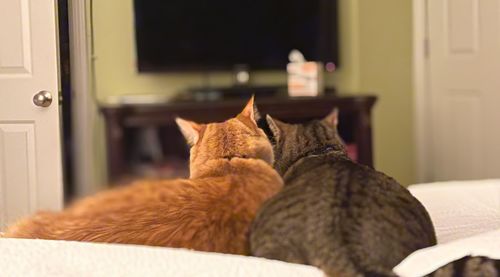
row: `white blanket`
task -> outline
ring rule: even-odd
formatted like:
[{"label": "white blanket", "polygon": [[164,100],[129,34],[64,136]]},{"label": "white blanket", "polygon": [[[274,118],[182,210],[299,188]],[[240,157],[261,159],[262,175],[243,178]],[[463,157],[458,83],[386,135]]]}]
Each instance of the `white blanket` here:
[{"label": "white blanket", "polygon": [[480,181],[470,181],[444,182],[409,186],[409,189],[414,196],[419,199],[428,211],[434,224],[438,240],[438,243],[444,243],[459,239],[468,237],[500,228],[500,180],[484,180]]},{"label": "white blanket", "polygon": [[319,277],[324,275],[321,271],[313,267],[258,258],[191,251],[187,250],[156,247],[89,243],[41,240],[5,239],[0,239],[0,276],[59,276],[63,277],[84,276],[188,276],[218,277],[223,276],[304,276]]},{"label": "white blanket", "polygon": [[414,277],[426,275],[451,262],[469,255],[474,256],[485,256],[495,259],[500,259],[500,180],[485,180],[479,181],[446,182],[411,186],[410,191],[419,199],[429,212],[436,230],[439,245],[416,251],[394,268],[395,273],[403,277]]},{"label": "white blanket", "polygon": [[458,240],[417,251],[412,254],[394,268],[395,273],[402,277],[417,277],[424,276],[433,272],[442,266],[466,256],[485,256],[494,259],[500,259],[500,229],[498,230],[485,233],[468,238]]}]

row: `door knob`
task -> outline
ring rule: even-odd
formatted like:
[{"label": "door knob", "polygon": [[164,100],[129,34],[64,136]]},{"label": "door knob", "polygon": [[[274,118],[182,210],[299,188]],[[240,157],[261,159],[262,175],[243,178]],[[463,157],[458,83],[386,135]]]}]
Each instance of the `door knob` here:
[{"label": "door knob", "polygon": [[36,106],[43,107],[48,107],[51,105],[52,101],[52,96],[50,92],[46,91],[41,91],[39,92],[33,96],[33,102]]}]

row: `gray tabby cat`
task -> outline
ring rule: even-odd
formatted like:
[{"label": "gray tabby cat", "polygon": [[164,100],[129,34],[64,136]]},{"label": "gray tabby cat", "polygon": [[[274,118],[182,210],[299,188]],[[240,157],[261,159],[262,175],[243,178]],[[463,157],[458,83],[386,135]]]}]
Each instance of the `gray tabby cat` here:
[{"label": "gray tabby cat", "polygon": [[321,268],[328,276],[378,276],[393,275],[392,268],[408,255],[418,249],[434,245],[436,241],[433,225],[427,212],[418,200],[411,195],[408,190],[393,179],[364,165],[360,165],[348,158],[344,147],[337,133],[338,111],[336,110],[322,120],[316,120],[304,125],[293,125],[284,123],[267,116],[267,121],[274,147],[275,157],[275,168],[283,177],[286,186],[276,195],[264,204],[253,223],[250,236],[251,250],[253,255],[267,258],[312,265]]},{"label": "gray tabby cat", "polygon": [[438,277],[453,277],[457,276],[470,277],[495,277],[500,276],[500,260],[497,260],[486,257],[480,256],[468,256],[452,262],[440,268],[427,276]]}]

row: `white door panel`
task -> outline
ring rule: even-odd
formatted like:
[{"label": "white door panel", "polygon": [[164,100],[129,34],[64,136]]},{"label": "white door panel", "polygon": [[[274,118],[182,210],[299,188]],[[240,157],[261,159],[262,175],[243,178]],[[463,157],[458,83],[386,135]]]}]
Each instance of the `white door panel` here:
[{"label": "white door panel", "polygon": [[[60,209],[62,205],[62,183],[58,94],[57,53],[55,4],[54,0],[0,0],[0,98],[0,167],[0,228],[20,217],[41,209]],[[38,107],[33,104],[33,95],[42,90],[52,93],[53,101],[49,107]]]},{"label": "white door panel", "polygon": [[429,60],[429,94],[432,120],[429,122],[432,133],[431,169],[434,180],[471,179],[500,177],[500,136],[500,46],[499,42],[500,26],[500,6],[498,0],[428,0],[428,22],[430,55]]}]

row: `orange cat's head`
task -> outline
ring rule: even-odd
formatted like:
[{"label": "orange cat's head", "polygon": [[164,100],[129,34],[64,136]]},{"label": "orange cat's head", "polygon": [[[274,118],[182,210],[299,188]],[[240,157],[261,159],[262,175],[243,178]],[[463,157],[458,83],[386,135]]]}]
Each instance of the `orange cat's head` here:
[{"label": "orange cat's head", "polygon": [[241,113],[235,117],[221,123],[200,124],[179,118],[175,120],[191,148],[190,153],[190,161],[191,177],[193,177],[194,170],[201,167],[208,162],[212,160],[237,158],[250,158],[263,160],[272,165],[274,158],[271,144],[263,131],[257,127],[255,116],[257,112],[254,103],[254,98],[252,97],[247,104]]}]

